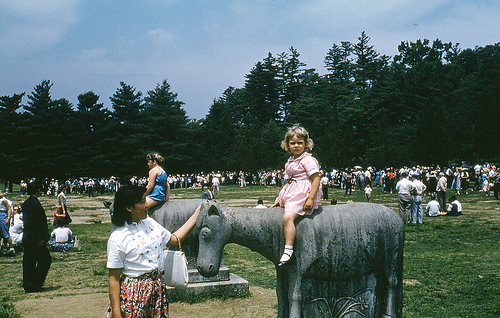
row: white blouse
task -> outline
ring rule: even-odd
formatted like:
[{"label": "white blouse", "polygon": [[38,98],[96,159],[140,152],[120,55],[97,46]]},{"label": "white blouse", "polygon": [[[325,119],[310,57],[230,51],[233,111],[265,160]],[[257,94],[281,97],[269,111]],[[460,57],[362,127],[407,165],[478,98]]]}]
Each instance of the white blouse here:
[{"label": "white blouse", "polygon": [[170,239],[171,233],[164,228],[153,219],[149,217],[140,221],[129,223],[125,222],[124,226],[117,228],[112,232],[108,241],[107,250],[107,269],[116,269],[121,268],[124,275],[131,277],[137,277],[156,269],[161,268],[160,262],[162,259],[163,251],[166,247],[167,243]]}]

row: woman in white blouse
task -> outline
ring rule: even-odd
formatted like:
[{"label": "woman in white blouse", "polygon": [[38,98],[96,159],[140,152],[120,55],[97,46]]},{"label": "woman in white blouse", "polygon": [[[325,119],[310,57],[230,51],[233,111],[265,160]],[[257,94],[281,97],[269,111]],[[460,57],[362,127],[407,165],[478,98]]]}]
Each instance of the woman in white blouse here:
[{"label": "woman in white blouse", "polygon": [[167,244],[176,246],[191,230],[195,226],[197,218],[200,212],[199,206],[183,226],[172,234],[154,220],[148,216],[146,201],[144,197],[144,189],[134,186],[123,186],[116,192],[112,219],[112,223],[118,227],[112,232],[108,241],[108,248],[107,267],[109,271],[109,294],[108,317],[168,317],[168,304],[167,291],[161,273],[161,255]]}]

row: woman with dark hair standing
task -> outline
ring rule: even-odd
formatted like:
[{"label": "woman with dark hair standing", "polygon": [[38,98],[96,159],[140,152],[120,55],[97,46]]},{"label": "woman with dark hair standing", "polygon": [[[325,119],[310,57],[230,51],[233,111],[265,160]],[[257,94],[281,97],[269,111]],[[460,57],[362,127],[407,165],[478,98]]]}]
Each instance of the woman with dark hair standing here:
[{"label": "woman with dark hair standing", "polygon": [[149,153],[146,157],[148,166],[150,170],[149,172],[145,195],[147,206],[149,208],[154,206],[164,201],[169,201],[170,186],[168,182],[167,183],[168,176],[164,170],[161,166],[164,162],[164,158],[157,153]]},{"label": "woman with dark hair standing", "polygon": [[67,198],[65,194],[66,190],[66,185],[62,184],[59,189],[59,193],[57,196],[57,206],[56,212],[58,212],[54,214],[54,221],[53,223],[54,227],[64,226],[67,225],[72,222],[72,221],[67,208]]},{"label": "woman with dark hair standing", "polygon": [[117,228],[112,232],[108,241],[107,254],[107,267],[109,271],[109,294],[108,317],[168,317],[168,300],[166,287],[161,274],[163,250],[169,245],[177,245],[194,227],[202,206],[198,207],[191,217],[174,234],[168,231],[148,216],[148,210],[143,188],[135,186],[123,186],[116,193],[114,203],[114,211],[112,217],[112,222]]}]

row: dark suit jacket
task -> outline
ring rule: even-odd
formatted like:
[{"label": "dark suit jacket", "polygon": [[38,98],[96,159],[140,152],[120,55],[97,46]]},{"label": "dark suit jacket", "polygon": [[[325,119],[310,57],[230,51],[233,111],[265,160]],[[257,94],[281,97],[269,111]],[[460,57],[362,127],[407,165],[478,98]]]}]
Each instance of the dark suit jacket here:
[{"label": "dark suit jacket", "polygon": [[51,238],[48,230],[47,219],[45,212],[38,199],[34,196],[30,196],[22,205],[22,209],[23,215],[24,226],[23,243],[28,244],[36,244],[41,241],[47,241]]}]

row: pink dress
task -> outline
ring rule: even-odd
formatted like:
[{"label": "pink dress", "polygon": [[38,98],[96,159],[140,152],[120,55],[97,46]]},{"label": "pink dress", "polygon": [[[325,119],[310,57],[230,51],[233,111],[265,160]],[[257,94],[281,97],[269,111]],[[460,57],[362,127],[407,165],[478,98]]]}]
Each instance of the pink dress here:
[{"label": "pink dress", "polygon": [[319,188],[313,200],[313,206],[312,210],[305,212],[303,207],[311,190],[312,184],[311,175],[315,173],[319,173],[319,166],[318,162],[310,153],[304,152],[299,158],[295,159],[291,156],[285,165],[285,179],[290,179],[281,190],[278,197],[281,206],[285,208],[285,211],[289,211],[294,212],[300,215],[311,215],[314,210],[318,208],[317,202],[321,199],[322,192],[321,188]]}]

